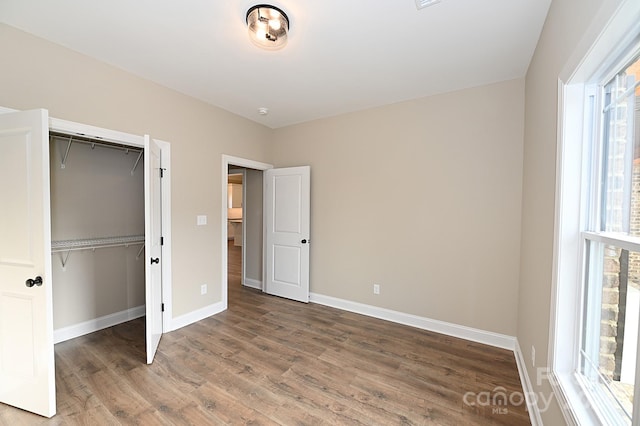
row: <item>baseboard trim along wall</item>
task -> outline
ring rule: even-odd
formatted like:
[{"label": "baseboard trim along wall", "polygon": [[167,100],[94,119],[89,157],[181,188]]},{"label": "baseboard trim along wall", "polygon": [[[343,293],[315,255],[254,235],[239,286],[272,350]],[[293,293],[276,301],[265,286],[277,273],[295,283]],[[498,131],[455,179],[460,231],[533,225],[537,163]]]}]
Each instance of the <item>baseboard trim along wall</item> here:
[{"label": "baseboard trim along wall", "polygon": [[[512,351],[514,352],[517,367],[528,409],[532,426],[538,426],[543,424],[535,398],[535,394],[527,373],[525,361],[516,337],[487,331],[396,311],[314,293],[310,293],[310,302],[389,321],[480,343]],[[163,333],[176,330],[221,312],[227,308],[223,302],[219,302],[171,320],[171,329]],[[262,289],[262,281],[246,279],[245,286]],[[142,307],[142,315],[144,315],[144,307]]]},{"label": "baseboard trim along wall", "polygon": [[[146,312],[145,305],[136,307],[66,327],[54,330],[54,344],[75,338],[126,322],[131,320],[145,316]],[[170,323],[170,329],[162,331],[164,333],[176,330],[185,326],[195,323],[208,317],[222,312],[227,308],[220,302],[181,316],[173,319]]]},{"label": "baseboard trim along wall", "polygon": [[517,366],[527,406],[527,408],[532,426],[542,426],[543,424],[537,401],[537,395],[534,390],[530,381],[524,357],[519,344],[516,339],[514,352]]},{"label": "baseboard trim along wall", "polygon": [[144,305],[132,308],[104,316],[77,324],[54,330],[54,344],[58,343],[78,337],[110,327],[138,318],[145,316],[146,311]]},{"label": "baseboard trim along wall", "polygon": [[208,317],[222,312],[227,308],[223,302],[220,302],[213,304],[189,313],[175,318],[171,322],[171,326],[170,330],[164,330],[163,333],[176,330],[191,324],[195,323]]},{"label": "baseboard trim along wall", "polygon": [[393,322],[447,335],[513,351],[528,410],[532,426],[539,426],[543,424],[536,400],[536,395],[531,384],[522,353],[516,337],[487,331],[427,318],[346,300],[318,294],[310,293],[310,302]]},{"label": "baseboard trim along wall", "polygon": [[310,302],[332,307],[368,316],[393,322],[468,340],[510,350],[515,350],[516,341],[515,337],[436,320],[400,312],[323,295],[310,293]]},{"label": "baseboard trim along wall", "polygon": [[260,290],[262,290],[262,281],[248,278],[245,278],[244,281],[244,285],[248,287],[254,288]]}]

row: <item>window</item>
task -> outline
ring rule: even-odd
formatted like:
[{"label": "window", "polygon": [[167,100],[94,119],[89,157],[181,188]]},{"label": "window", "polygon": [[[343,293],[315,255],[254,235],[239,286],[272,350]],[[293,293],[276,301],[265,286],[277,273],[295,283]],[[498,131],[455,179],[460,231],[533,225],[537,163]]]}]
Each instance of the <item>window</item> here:
[{"label": "window", "polygon": [[638,368],[640,313],[640,44],[637,36],[628,38],[624,48],[609,50],[609,56],[591,68],[600,70],[581,82],[566,86],[564,91],[563,144],[560,174],[561,207],[556,234],[556,292],[554,341],[552,345],[551,377],[567,419],[577,423],[600,423],[610,425],[640,424],[640,382],[637,378]]},{"label": "window", "polygon": [[587,97],[589,106],[586,120],[595,131],[590,133],[587,171],[585,181],[589,188],[584,207],[586,228],[582,233],[585,248],[582,325],[579,358],[578,379],[600,413],[612,424],[630,424],[632,420],[636,379],[636,357],[638,350],[638,326],[640,307],[640,138],[637,133],[640,128],[640,60],[636,57],[629,63],[624,63],[614,77],[601,86],[592,89],[593,94]]}]

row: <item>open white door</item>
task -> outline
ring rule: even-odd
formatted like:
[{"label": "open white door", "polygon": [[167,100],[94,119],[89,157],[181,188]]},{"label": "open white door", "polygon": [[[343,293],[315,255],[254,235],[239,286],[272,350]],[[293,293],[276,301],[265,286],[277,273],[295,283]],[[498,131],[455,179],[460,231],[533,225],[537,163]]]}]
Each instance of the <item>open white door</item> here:
[{"label": "open white door", "polygon": [[51,248],[48,116],[46,109],[13,113],[0,114],[0,234],[0,402],[48,417],[56,414],[51,269]]},{"label": "open white door", "polygon": [[162,261],[161,244],[162,220],[161,177],[162,173],[161,162],[161,151],[156,142],[145,134],[144,166],[145,172],[145,228],[145,293],[146,315],[146,342],[147,364],[152,363],[163,332],[162,303]]},{"label": "open white door", "polygon": [[306,166],[266,170],[264,174],[264,195],[266,238],[265,292],[274,295],[307,303],[309,298],[310,188],[310,167]]}]

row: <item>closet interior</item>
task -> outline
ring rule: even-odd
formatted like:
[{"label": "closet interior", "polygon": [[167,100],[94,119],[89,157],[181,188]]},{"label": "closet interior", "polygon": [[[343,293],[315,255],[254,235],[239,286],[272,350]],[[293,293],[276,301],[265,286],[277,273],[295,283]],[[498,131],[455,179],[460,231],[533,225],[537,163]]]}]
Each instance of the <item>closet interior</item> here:
[{"label": "closet interior", "polygon": [[[54,338],[56,343],[74,337],[141,316],[145,315],[145,271],[144,236],[145,230],[143,149],[106,141],[50,132],[51,227],[52,253]],[[144,329],[140,336],[144,339]]]}]

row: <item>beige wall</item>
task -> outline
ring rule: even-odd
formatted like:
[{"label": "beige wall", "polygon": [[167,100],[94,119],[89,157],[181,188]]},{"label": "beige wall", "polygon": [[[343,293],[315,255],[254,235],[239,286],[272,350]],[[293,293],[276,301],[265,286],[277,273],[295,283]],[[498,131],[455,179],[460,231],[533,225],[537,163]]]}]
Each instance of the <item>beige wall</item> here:
[{"label": "beige wall", "polygon": [[[313,292],[514,336],[515,332],[520,225],[524,80],[515,80],[397,104],[272,131],[257,124],[4,25],[0,27],[0,45],[7,64],[0,75],[0,105],[19,109],[48,108],[51,116],[135,134],[147,133],[172,143],[173,308],[175,317],[220,301],[220,166],[222,153],[283,166],[309,164],[312,168],[312,255],[311,288]],[[194,221],[198,214],[208,214],[208,226],[197,227]],[[200,284],[209,283],[210,293],[200,297]],[[372,295],[373,282],[381,285],[381,295]]]},{"label": "beige wall", "polygon": [[[501,333],[517,336],[528,363],[531,345],[536,347],[539,363],[544,366],[548,350],[552,268],[557,126],[557,77],[578,63],[597,28],[609,17],[619,0],[554,0],[526,79],[526,103],[524,80],[516,80],[421,99],[270,131],[262,126],[6,26],[0,24],[0,51],[4,52],[0,80],[0,105],[17,109],[48,108],[51,116],[136,134],[147,133],[172,143],[174,317],[220,300],[220,155],[224,153],[283,166],[311,164],[312,178],[311,292],[332,296]],[[546,425],[563,423],[556,404],[543,415]],[[547,383],[536,385],[534,366],[527,364],[536,391],[550,393]],[[208,214],[209,226],[195,227],[195,215]],[[209,295],[199,296],[199,285],[210,283]],[[372,283],[381,284],[381,295],[372,295]]]},{"label": "beige wall", "polygon": [[[518,264],[524,87],[522,79],[403,103],[273,131],[262,126],[4,25],[0,27],[0,48],[5,54],[3,71],[0,75],[0,105],[19,109],[48,108],[51,116],[135,134],[147,133],[172,143],[173,311],[175,317],[220,301],[220,154],[226,154],[283,165],[311,164],[312,168],[312,291],[318,293],[510,335],[515,333]],[[200,228],[195,225],[196,214],[208,214],[208,225]],[[210,293],[200,297],[200,284],[209,283]],[[373,297],[372,283],[381,284],[381,295]],[[275,135],[279,141],[273,146],[267,142]]]},{"label": "beige wall", "polygon": [[[179,316],[212,304],[221,300],[221,191],[222,187],[221,154],[227,154],[271,163],[269,140],[272,134],[268,128],[127,73],[5,25],[0,25],[0,50],[3,54],[0,76],[0,106],[18,109],[47,108],[50,116],[138,135],[148,133],[153,137],[171,142],[172,171],[173,291],[173,317]],[[196,226],[196,215],[208,215],[208,226]],[[209,284],[209,294],[200,296],[200,284]]]},{"label": "beige wall", "polygon": [[[522,219],[522,235],[520,281],[517,336],[525,358],[530,379],[536,392],[542,392],[547,399],[551,394],[551,388],[546,381],[537,384],[536,371],[530,360],[531,347],[535,345],[537,356],[537,367],[546,367],[548,355],[552,282],[555,188],[555,176],[558,122],[557,117],[557,106],[558,102],[557,81],[562,74],[564,78],[577,66],[596,35],[619,1],[583,0],[554,0],[552,4],[539,42],[526,78],[526,100]],[[564,421],[554,398],[554,404],[543,415],[543,423],[552,425],[563,424]]]},{"label": "beige wall", "polygon": [[[524,80],[520,79],[401,103],[275,130],[274,158],[277,166],[311,165],[311,292],[317,293],[499,333],[515,335],[520,236],[522,153],[524,117]],[[381,295],[373,295],[373,283],[381,285]]]},{"label": "beige wall", "polygon": [[[313,292],[510,335],[517,334],[526,353],[533,343],[539,354],[546,354],[547,344],[552,253],[556,119],[556,79],[596,13],[600,1],[555,0],[526,82],[526,133],[524,125],[525,81],[516,80],[410,101],[271,131],[257,124],[7,26],[0,24],[0,48],[5,55],[0,80],[0,105],[19,109],[48,108],[51,116],[136,134],[146,133],[172,143],[173,284],[174,317],[220,301],[220,169],[222,153],[283,166],[310,164],[312,172],[312,265],[311,288]],[[196,227],[195,216],[208,214],[208,226]],[[198,290],[204,282],[212,289],[203,297]],[[372,295],[372,283],[381,284],[381,295]],[[524,184],[522,178],[523,132],[525,136]],[[618,2],[608,0],[605,9]]]}]

